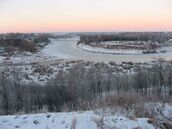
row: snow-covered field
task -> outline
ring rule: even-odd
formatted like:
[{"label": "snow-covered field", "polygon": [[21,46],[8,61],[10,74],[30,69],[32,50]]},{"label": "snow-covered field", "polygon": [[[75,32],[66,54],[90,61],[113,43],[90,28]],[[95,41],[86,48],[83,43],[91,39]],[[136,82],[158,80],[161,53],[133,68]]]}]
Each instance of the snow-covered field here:
[{"label": "snow-covered field", "polygon": [[[136,41],[103,41],[105,42],[101,42],[98,44],[105,45],[134,45],[132,46],[136,45]],[[142,45],[140,44],[145,45],[148,43],[144,41],[137,41],[137,45],[138,44]]]},{"label": "snow-covered field", "polygon": [[18,66],[6,66],[0,67],[0,71],[4,71],[6,76],[13,79],[17,74],[19,79],[20,79],[21,83],[26,84],[34,82],[41,85],[47,84],[45,83],[56,76],[55,75],[60,71],[58,70],[63,70],[65,71],[70,68],[74,65],[76,64],[72,62],[59,61],[58,60],[49,64],[41,64],[30,65],[30,64]]},{"label": "snow-covered field", "polygon": [[[15,74],[19,75],[19,77],[22,83],[36,82],[39,84],[45,84],[45,82],[53,77],[55,77],[54,76],[60,68],[60,64],[59,65],[58,63],[58,59],[60,63],[60,61],[57,57],[50,57],[40,52],[34,53],[25,52],[21,53],[16,53],[11,56],[3,57],[5,56],[0,56],[0,71],[4,71],[6,75],[8,78],[12,78],[16,75]],[[48,61],[49,62],[54,62],[52,61],[57,62],[57,64],[55,65],[49,65]],[[44,73],[41,71],[43,71],[48,73]],[[65,65],[63,64],[61,64],[61,65]],[[39,73],[41,72],[43,73]]]},{"label": "snow-covered field", "polygon": [[78,45],[78,49],[79,48],[83,50],[85,50],[91,52],[103,53],[108,54],[123,54],[134,55],[143,54],[143,52],[139,50],[133,50],[129,49],[127,50],[117,49],[119,50],[109,49],[97,47],[93,47],[89,45],[86,45],[81,43]]},{"label": "snow-covered field", "polygon": [[13,65],[18,64],[24,64],[35,63],[47,61],[51,61],[59,59],[58,57],[54,57],[48,56],[45,54],[41,52],[34,53],[26,52],[17,52],[15,53],[11,56],[0,56],[0,61],[1,65],[4,64],[8,64],[12,65],[15,64]]},{"label": "snow-covered field", "polygon": [[0,129],[18,129],[16,128],[23,129],[133,129],[137,128],[142,129],[155,129],[155,127],[147,122],[148,119],[144,118],[134,119],[136,120],[131,120],[125,117],[115,116],[104,116],[98,115],[93,112],[73,112],[71,113],[48,113],[32,115],[26,115],[6,116],[1,116],[0,119]]}]

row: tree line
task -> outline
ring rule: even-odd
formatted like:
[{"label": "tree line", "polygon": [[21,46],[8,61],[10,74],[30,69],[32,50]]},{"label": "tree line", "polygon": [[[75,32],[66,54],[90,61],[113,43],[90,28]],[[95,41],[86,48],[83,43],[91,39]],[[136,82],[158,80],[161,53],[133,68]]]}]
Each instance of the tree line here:
[{"label": "tree line", "polygon": [[37,51],[37,47],[36,44],[31,41],[30,41],[23,39],[1,39],[0,42],[0,46],[4,47],[5,49],[5,51],[10,52],[12,52],[16,50],[27,51],[31,52],[35,52]]},{"label": "tree line", "polygon": [[[82,110],[89,110],[101,106],[103,98],[107,94],[111,94],[113,93],[118,94],[122,92],[125,93],[135,93],[140,95],[144,97],[149,101],[156,101],[167,102],[171,100],[172,92],[172,63],[161,60],[150,67],[139,67],[135,73],[131,74],[123,73],[124,74],[119,73],[113,68],[108,67],[103,63],[98,63],[88,68],[87,68],[81,64],[78,64],[74,66],[67,71],[61,70],[59,72],[55,77],[55,78],[48,81],[45,86],[41,86],[35,83],[25,84],[21,84],[17,71],[11,79],[7,78],[5,71],[1,73],[0,78],[0,114],[2,115],[13,114],[21,112],[28,113],[34,113],[46,111],[53,112],[58,112],[63,111],[68,108],[69,111]],[[123,98],[119,96],[119,102],[120,104]]]},{"label": "tree line", "polygon": [[149,41],[163,43],[166,41],[169,41],[167,40],[172,39],[172,34],[170,33],[160,33],[156,32],[158,33],[153,32],[147,33],[149,32],[145,33],[141,33],[137,32],[139,33],[119,33],[108,35],[103,34],[105,35],[100,34],[102,35],[81,35],[80,37],[80,41],[77,43],[85,43],[87,44],[93,42],[97,42],[97,43],[105,41]]}]

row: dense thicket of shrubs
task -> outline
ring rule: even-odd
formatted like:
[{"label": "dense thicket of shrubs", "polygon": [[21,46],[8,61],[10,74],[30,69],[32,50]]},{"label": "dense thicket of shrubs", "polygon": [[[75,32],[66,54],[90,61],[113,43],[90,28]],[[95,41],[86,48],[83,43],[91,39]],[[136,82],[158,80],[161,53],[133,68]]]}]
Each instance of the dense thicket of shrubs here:
[{"label": "dense thicket of shrubs", "polygon": [[36,43],[50,43],[49,37],[51,36],[48,34],[43,34],[38,36],[34,39],[35,44]]},{"label": "dense thicket of shrubs", "polygon": [[121,74],[113,69],[108,67],[102,63],[99,63],[89,68],[85,68],[82,64],[78,64],[71,68],[67,71],[59,71],[55,78],[51,80],[44,86],[40,86],[36,84],[29,84],[25,85],[21,84],[18,78],[18,72],[15,73],[13,79],[7,79],[5,73],[1,73],[0,80],[0,114],[4,115],[7,114],[12,114],[20,112],[31,113],[36,112],[40,112],[44,110],[52,112],[57,111],[62,111],[87,110],[104,107],[105,106],[122,106],[128,109],[130,105],[132,105],[142,101],[156,101],[167,102],[171,101],[172,91],[172,62],[165,62],[161,59],[158,63],[148,68],[140,67],[135,74]]},{"label": "dense thicket of shrubs", "polygon": [[[31,52],[35,52],[37,49],[36,45],[32,42],[24,39],[1,39],[0,42],[0,46],[2,46],[6,48],[13,48],[11,47],[15,48],[19,48],[17,49],[27,51]],[[10,50],[12,49],[8,49],[6,50]]]},{"label": "dense thicket of shrubs", "polygon": [[65,38],[71,38],[71,36],[66,34],[67,35],[63,34],[65,35],[61,35],[47,34],[41,34],[39,35],[34,38],[34,42],[37,43],[50,43],[50,38],[56,39]]}]

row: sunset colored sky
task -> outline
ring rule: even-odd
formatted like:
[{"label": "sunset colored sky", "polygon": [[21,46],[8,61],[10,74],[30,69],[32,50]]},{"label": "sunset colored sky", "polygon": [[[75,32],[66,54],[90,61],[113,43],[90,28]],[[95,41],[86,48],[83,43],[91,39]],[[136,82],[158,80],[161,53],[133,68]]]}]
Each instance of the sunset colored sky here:
[{"label": "sunset colored sky", "polygon": [[172,0],[0,0],[0,33],[13,32],[79,32],[112,31],[172,31]]}]

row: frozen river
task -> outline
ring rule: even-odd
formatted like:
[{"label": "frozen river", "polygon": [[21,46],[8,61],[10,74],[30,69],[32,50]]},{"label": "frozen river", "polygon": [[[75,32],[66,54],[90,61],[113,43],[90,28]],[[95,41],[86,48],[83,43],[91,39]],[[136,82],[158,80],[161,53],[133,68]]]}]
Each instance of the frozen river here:
[{"label": "frozen river", "polygon": [[48,56],[52,56],[64,59],[81,60],[99,62],[108,62],[112,61],[119,62],[130,62],[128,61],[137,62],[149,62],[155,59],[156,58],[163,58],[168,59],[166,60],[172,59],[172,52],[163,53],[155,54],[137,55],[123,55],[107,54],[97,53],[85,51],[80,49],[76,47],[77,41],[78,43],[79,38],[72,38],[68,39],[51,39],[52,43],[46,46],[42,51],[44,53],[48,55]]}]

